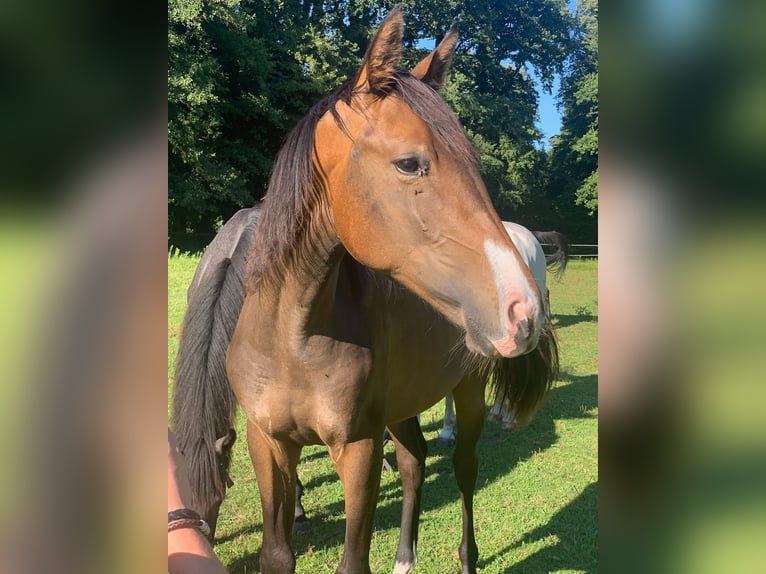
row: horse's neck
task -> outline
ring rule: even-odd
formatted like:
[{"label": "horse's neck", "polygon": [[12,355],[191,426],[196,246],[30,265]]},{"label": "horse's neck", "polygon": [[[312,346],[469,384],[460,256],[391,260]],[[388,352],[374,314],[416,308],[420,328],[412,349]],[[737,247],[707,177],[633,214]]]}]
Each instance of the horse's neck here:
[{"label": "horse's neck", "polygon": [[335,234],[322,225],[310,229],[311,236],[305,238],[278,279],[262,282],[259,288],[259,317],[271,317],[265,324],[277,325],[282,332],[279,337],[287,336],[297,350],[303,348],[306,339],[317,334],[325,335],[334,338],[359,334],[359,313],[352,306],[358,303],[358,282],[357,263],[351,259]]},{"label": "horse's neck", "polygon": [[293,303],[298,306],[298,311],[293,314],[295,321],[299,323],[299,328],[308,336],[318,333],[336,335],[335,331],[342,326],[343,320],[347,320],[356,313],[351,307],[355,303],[354,288],[350,283],[353,279],[353,271],[350,267],[350,259],[344,247],[338,243],[334,250],[325,257],[321,265],[314,267],[310,273],[297,273],[291,277],[286,287],[294,294]]},{"label": "horse's neck", "polygon": [[[390,416],[410,416],[409,406],[428,407],[450,390],[463,377],[468,364],[462,331],[411,292],[386,276],[363,267],[338,243],[334,249],[319,257],[317,253],[312,254],[313,266],[293,264],[277,289],[268,292],[248,324],[254,335],[252,342],[258,352],[266,357],[305,368],[310,365],[310,370],[329,369],[337,374],[339,369],[350,369],[348,385],[372,375],[379,381],[385,380],[387,413],[391,408]],[[391,406],[402,401],[391,397],[405,397],[405,405]]]},{"label": "horse's neck", "polygon": [[[305,349],[307,340],[316,335],[332,340],[376,348],[377,354],[414,352],[418,359],[436,367],[452,361],[463,362],[465,351],[461,331],[421,299],[392,279],[364,267],[353,259],[336,237],[323,235],[304,242],[303,247],[309,247],[291,262],[289,269],[275,287],[263,287],[268,292],[260,305],[259,318],[271,313],[270,321],[258,320],[262,325],[277,325],[281,332],[279,336],[282,341],[289,341],[292,355],[298,355]],[[271,342],[276,339],[276,333],[268,332],[262,335]]]},{"label": "horse's neck", "polygon": [[372,337],[376,346],[396,355],[404,355],[414,353],[413,360],[402,362],[405,367],[410,368],[412,363],[430,364],[435,371],[449,364],[449,368],[466,361],[467,351],[464,342],[464,332],[426,302],[394,279],[379,273],[366,270],[364,310],[369,316]]}]

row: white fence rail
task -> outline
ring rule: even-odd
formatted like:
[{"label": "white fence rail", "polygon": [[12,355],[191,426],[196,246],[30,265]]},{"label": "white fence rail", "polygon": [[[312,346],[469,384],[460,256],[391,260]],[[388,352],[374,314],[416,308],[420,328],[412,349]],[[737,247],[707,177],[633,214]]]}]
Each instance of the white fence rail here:
[{"label": "white fence rail", "polygon": [[[569,257],[581,259],[586,258],[593,258],[598,259],[598,244],[570,244],[570,252]],[[543,243],[542,246],[546,255],[556,251],[557,247],[553,244]]]}]

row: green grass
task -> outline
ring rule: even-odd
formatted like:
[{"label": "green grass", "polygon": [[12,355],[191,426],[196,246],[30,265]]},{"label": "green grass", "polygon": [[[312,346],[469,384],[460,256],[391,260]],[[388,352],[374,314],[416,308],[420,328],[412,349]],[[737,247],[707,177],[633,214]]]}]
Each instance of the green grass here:
[{"label": "green grass", "polygon": [[[476,535],[480,553],[479,570],[484,573],[596,572],[597,568],[597,262],[572,260],[561,282],[549,276],[552,308],[560,346],[561,376],[548,400],[531,424],[522,430],[507,431],[489,420],[478,446],[480,465],[475,501]],[[437,439],[444,407],[441,403],[426,411],[421,418],[429,448],[420,532],[418,574],[442,574],[461,570],[456,550],[462,533],[459,497],[451,467],[451,450],[438,447]],[[334,573],[341,556],[344,527],[342,487],[324,447],[306,447],[298,471],[307,490],[303,503],[313,524],[309,532],[294,536],[293,547],[297,555],[297,573]],[[261,539],[261,511],[256,482],[244,439],[235,442],[232,476],[235,483],[222,507],[215,550],[232,574],[257,573]],[[401,496],[398,474],[383,471],[370,560],[373,573],[391,572],[398,540]],[[175,358],[179,328],[185,307],[185,292],[199,258],[195,257],[169,257],[169,357]],[[237,422],[238,436],[245,437],[244,417],[240,411]],[[386,445],[387,460],[394,462],[393,446]],[[169,381],[173,372],[172,359],[169,365]]]}]

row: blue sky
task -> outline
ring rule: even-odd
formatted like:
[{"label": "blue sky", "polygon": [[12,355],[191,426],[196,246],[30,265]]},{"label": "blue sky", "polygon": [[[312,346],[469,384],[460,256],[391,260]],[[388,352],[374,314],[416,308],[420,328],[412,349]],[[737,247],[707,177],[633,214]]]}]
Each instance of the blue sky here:
[{"label": "blue sky", "polygon": [[557,75],[554,80],[553,86],[551,93],[547,93],[539,86],[539,82],[535,81],[538,85],[538,118],[536,125],[543,135],[542,145],[545,149],[549,149],[549,139],[553,136],[558,134],[561,126],[561,115],[556,105],[556,95],[558,91],[560,82]]},{"label": "blue sky", "polygon": [[[542,144],[545,149],[549,149],[549,139],[553,136],[559,133],[561,125],[561,114],[556,105],[556,96],[560,84],[558,75],[554,80],[554,84],[550,94],[544,92],[537,81],[538,87],[538,118],[536,125],[543,135],[543,139]],[[575,13],[576,9],[576,0],[568,0],[570,12]],[[534,79],[534,73],[530,74]]]}]

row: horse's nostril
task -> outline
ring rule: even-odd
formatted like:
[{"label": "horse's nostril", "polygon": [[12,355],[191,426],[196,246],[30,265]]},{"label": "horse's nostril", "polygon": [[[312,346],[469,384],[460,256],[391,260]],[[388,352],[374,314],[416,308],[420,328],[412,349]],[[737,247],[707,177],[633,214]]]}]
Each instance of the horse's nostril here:
[{"label": "horse's nostril", "polygon": [[534,322],[532,318],[526,317],[519,321],[519,329],[520,333],[524,339],[528,339],[531,335],[533,331],[534,326]]}]

